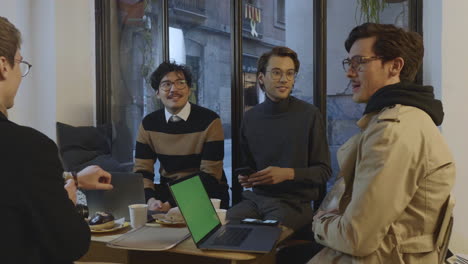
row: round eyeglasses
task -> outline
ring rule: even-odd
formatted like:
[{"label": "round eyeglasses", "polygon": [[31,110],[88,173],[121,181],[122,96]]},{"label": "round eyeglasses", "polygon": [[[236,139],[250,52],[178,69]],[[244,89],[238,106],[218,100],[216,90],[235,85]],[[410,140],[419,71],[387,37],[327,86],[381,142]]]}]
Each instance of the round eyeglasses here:
[{"label": "round eyeglasses", "polygon": [[171,81],[164,81],[160,83],[159,88],[165,92],[171,91],[170,90],[173,85],[176,90],[181,90],[185,89],[187,82],[186,80],[177,80],[173,82]]},{"label": "round eyeglasses", "polygon": [[343,68],[346,73],[351,69],[358,72],[362,72],[363,71],[363,67],[362,65],[366,64],[371,61],[382,59],[383,59],[383,56],[355,56],[350,59],[347,58],[342,61]]},{"label": "round eyeglasses", "polygon": [[290,81],[294,80],[295,79],[297,74],[296,74],[295,70],[289,70],[285,73],[281,70],[277,69],[273,69],[265,72],[270,72],[271,79],[275,81],[277,81],[281,79],[283,75],[284,74],[287,80]]},{"label": "round eyeglasses", "polygon": [[16,60],[19,64],[20,68],[21,76],[24,77],[28,74],[32,66],[33,65],[27,62],[28,61],[20,60]]}]

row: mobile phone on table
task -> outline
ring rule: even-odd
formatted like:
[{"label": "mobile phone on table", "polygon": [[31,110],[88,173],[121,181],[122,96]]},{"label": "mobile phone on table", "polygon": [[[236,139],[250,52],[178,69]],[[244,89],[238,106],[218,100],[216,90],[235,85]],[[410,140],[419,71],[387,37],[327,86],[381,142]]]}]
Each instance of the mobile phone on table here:
[{"label": "mobile phone on table", "polygon": [[240,221],[242,222],[240,223],[247,224],[265,225],[270,226],[276,226],[279,224],[278,220],[263,220],[250,218],[246,218]]},{"label": "mobile phone on table", "polygon": [[249,167],[240,167],[242,168],[238,168],[234,170],[234,174],[238,176],[238,175],[249,176],[254,173],[256,172],[256,171]]}]

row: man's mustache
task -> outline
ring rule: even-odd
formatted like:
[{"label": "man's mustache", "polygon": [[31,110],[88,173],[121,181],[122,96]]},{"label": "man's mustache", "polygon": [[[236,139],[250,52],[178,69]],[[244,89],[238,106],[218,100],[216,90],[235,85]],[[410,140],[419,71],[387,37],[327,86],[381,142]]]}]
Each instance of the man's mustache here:
[{"label": "man's mustache", "polygon": [[168,94],[168,97],[177,96],[183,96],[183,95],[177,92],[172,92]]}]

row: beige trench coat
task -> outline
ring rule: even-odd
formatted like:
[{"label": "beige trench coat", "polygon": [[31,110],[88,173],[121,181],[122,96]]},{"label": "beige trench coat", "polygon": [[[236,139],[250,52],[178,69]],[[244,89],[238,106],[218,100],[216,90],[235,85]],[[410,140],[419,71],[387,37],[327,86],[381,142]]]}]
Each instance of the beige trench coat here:
[{"label": "beige trench coat", "polygon": [[344,178],[346,187],[339,206],[339,214],[326,214],[312,224],[316,241],[327,246],[308,263],[407,263],[437,264],[439,252],[434,245],[443,216],[442,208],[450,193],[455,180],[455,168],[453,159],[445,141],[429,115],[415,107],[396,105],[382,109],[379,113],[366,114],[356,124],[361,128],[361,132],[350,139],[340,148],[337,155],[340,168],[340,176]]}]

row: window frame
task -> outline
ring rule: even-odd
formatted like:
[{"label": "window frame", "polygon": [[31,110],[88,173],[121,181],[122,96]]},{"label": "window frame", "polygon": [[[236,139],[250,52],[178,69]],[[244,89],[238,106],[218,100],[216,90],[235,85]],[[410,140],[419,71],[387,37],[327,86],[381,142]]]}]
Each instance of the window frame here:
[{"label": "window frame", "polygon": [[285,20],[285,8],[286,0],[274,0],[274,26],[276,27],[284,30],[285,28],[285,21],[281,21],[279,18],[278,14],[279,8],[278,1],[284,1],[284,5],[283,12],[284,12],[283,17]]}]

